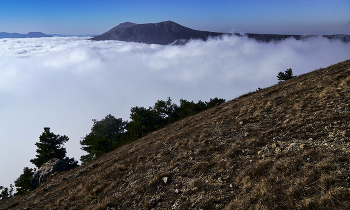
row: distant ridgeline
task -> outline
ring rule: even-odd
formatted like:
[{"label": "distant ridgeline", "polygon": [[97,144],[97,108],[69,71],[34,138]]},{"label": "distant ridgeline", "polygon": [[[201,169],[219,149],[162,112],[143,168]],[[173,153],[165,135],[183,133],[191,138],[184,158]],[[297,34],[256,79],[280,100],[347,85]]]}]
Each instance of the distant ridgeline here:
[{"label": "distant ridgeline", "polygon": [[[90,40],[115,40],[150,44],[171,45],[182,45],[191,40],[201,40],[205,41],[212,37],[221,37],[224,35],[233,36],[246,36],[249,38],[262,42],[281,41],[290,38],[294,38],[297,40],[304,40],[309,38],[318,37],[315,35],[289,35],[267,34],[260,34],[248,33],[244,34],[234,33],[235,34],[227,33],[222,33],[196,30],[186,27],[172,21],[163,21],[165,22],[153,23],[139,24],[128,22],[122,23],[102,34],[94,37]],[[323,35],[323,37],[333,40],[340,40],[343,42],[350,42],[350,35],[345,35],[341,34],[339,35]]]},{"label": "distant ridgeline", "polygon": [[[267,42],[278,41],[282,41],[289,38],[293,38],[297,40],[305,40],[307,39],[319,37],[318,35],[290,35],[270,34],[264,34],[246,33],[244,34],[234,33],[234,35],[239,36],[246,36],[251,39],[253,39],[260,42]],[[320,35],[321,37],[326,38],[330,40],[339,40],[346,43],[350,42],[350,35],[338,34],[336,35]]]},{"label": "distant ridgeline", "polygon": [[30,32],[26,34],[13,33],[1,32],[0,33],[0,38],[32,38],[49,37],[53,37],[50,35],[48,35],[41,32]]}]

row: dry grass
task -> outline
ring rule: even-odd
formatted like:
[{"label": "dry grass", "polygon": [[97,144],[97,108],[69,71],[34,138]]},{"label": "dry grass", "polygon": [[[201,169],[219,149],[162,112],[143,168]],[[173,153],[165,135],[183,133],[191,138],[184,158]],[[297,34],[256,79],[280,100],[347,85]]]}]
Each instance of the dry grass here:
[{"label": "dry grass", "polygon": [[[350,209],[350,92],[350,60],[326,68],[318,70],[258,91],[246,94],[222,105],[177,122],[128,145],[122,147],[88,164],[79,167],[70,171],[51,176],[47,182],[33,192],[4,201],[0,201],[0,208],[19,209],[105,209],[109,208],[122,209]],[[164,182],[166,176],[168,181]]]}]

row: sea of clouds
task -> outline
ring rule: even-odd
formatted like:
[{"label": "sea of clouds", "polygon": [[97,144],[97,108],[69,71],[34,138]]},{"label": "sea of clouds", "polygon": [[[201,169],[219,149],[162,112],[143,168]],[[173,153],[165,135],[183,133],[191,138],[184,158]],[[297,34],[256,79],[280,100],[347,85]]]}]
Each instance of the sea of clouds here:
[{"label": "sea of clouds", "polygon": [[319,38],[315,38],[304,41],[298,41],[291,39],[276,43],[261,43],[242,37],[226,37],[205,42],[201,41],[192,41],[184,46],[165,46],[115,41],[91,41],[87,38],[71,37],[53,37],[48,38],[14,39],[0,39],[0,175],[1,185],[8,186],[22,173],[24,166],[33,167],[29,160],[36,156],[36,144],[45,127],[50,127],[55,134],[66,135],[71,139],[64,145],[67,149],[67,156],[78,159],[84,154],[79,143],[82,137],[89,133],[93,124],[92,119],[100,120],[109,114],[128,121],[131,106],[152,106],[158,100],[165,100],[170,96],[177,105],[181,98],[191,101],[207,101],[211,98],[217,97],[229,100],[245,93],[276,84],[278,72],[291,68],[297,76],[350,58],[350,44]]}]

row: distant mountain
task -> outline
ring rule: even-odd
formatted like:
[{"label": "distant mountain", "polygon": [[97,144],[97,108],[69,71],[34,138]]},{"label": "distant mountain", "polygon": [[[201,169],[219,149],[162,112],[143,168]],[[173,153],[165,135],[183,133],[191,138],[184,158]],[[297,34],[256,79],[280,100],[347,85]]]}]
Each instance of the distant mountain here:
[{"label": "distant mountain", "polygon": [[[270,34],[260,34],[250,33],[242,34],[236,33],[233,35],[240,36],[246,36],[251,39],[253,39],[260,42],[264,42],[281,41],[289,38],[293,38],[297,40],[305,40],[311,38],[315,38],[319,36],[317,35],[290,35]],[[350,35],[338,34],[336,35],[319,35],[321,36],[328,39],[333,40],[339,40],[346,43],[350,42]]]},{"label": "distant mountain", "polygon": [[50,35],[58,37],[92,37],[97,35],[75,35],[61,34],[50,34]]},{"label": "distant mountain", "polygon": [[1,32],[0,33],[0,38],[32,38],[49,37],[53,37],[50,35],[48,35],[41,32],[30,32],[26,34],[13,33]]},{"label": "distant mountain", "polygon": [[165,22],[153,23],[141,24],[137,24],[129,22],[122,23],[101,35],[96,36],[91,39],[94,40],[115,40],[153,44],[167,45],[175,42],[179,43],[183,43],[189,40],[194,39],[206,40],[210,37],[217,37],[225,34],[221,33],[195,30],[190,28],[185,27],[181,25],[171,21],[163,21]]},{"label": "distant mountain", "polygon": [[[223,35],[246,36],[251,39],[261,42],[281,41],[289,38],[293,38],[297,40],[303,40],[319,36],[315,35],[291,35],[269,34],[259,34],[251,33],[241,34],[237,33],[233,34],[229,33],[221,33],[195,30],[187,27],[185,27],[172,21],[166,21],[162,22],[156,23],[139,24],[128,22],[122,23],[102,34],[94,37],[90,40],[114,40],[152,44],[169,45],[167,44],[182,45],[193,39],[198,39],[206,41],[210,37],[219,37]],[[350,35],[338,34],[340,35],[323,35],[323,37],[332,40],[340,40],[346,43],[350,42]]]}]

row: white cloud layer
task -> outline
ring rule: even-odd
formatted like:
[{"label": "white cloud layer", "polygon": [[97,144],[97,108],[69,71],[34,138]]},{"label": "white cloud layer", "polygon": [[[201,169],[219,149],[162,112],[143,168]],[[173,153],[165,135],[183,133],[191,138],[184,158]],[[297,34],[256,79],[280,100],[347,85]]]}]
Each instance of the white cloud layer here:
[{"label": "white cloud layer", "polygon": [[221,40],[212,40],[207,42],[193,41],[184,46],[164,46],[114,41],[90,41],[85,38],[55,38],[21,39],[0,39],[0,175],[1,185],[8,186],[22,173],[23,167],[33,167],[29,160],[35,157],[36,143],[39,139],[44,127],[50,127],[55,134],[66,135],[71,139],[65,146],[68,152],[67,156],[78,159],[84,154],[80,149],[79,139],[89,133],[93,124],[91,119],[101,120],[108,114],[128,120],[131,106],[152,106],[159,99],[165,100],[169,95],[177,105],[182,97],[187,100],[208,100],[215,97],[232,99],[242,94],[277,83],[277,72],[291,68],[298,75],[345,60],[350,58],[350,44],[319,38],[302,41],[291,39],[278,43],[260,43],[244,38],[226,37]]}]

